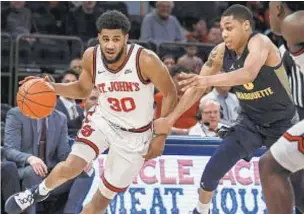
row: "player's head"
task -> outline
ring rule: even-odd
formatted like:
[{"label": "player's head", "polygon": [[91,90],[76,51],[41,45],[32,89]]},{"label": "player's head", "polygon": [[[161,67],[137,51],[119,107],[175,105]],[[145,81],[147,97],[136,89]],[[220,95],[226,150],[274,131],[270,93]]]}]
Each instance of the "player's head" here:
[{"label": "player's head", "polygon": [[270,1],[269,4],[269,13],[270,25],[272,32],[278,35],[281,35],[281,27],[282,23],[286,16],[290,15],[292,13],[300,10],[304,10],[304,3],[300,1],[298,2],[290,1],[292,2],[284,1]]},{"label": "player's head", "polygon": [[230,49],[234,49],[235,50],[243,46],[245,41],[246,42],[248,41],[247,40],[252,31],[253,25],[253,16],[250,10],[246,7],[238,4],[234,4],[225,10],[221,18],[220,24],[222,32],[222,36],[226,46]]},{"label": "player's head", "polygon": [[130,22],[126,16],[120,12],[115,10],[111,10],[104,13],[99,17],[96,23],[99,34],[98,35],[99,42],[102,50],[103,57],[106,63],[110,64],[118,62],[121,58],[123,54],[127,44],[128,38],[128,34],[131,26]]}]

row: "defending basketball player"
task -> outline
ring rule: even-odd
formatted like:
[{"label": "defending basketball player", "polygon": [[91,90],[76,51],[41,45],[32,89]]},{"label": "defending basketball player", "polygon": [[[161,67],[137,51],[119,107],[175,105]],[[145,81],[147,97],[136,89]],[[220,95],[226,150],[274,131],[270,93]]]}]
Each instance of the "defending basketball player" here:
[{"label": "defending basketball player", "polygon": [[[99,188],[91,201],[84,207],[82,214],[104,213],[111,199],[113,199],[117,192],[124,192],[138,173],[146,159],[154,158],[162,154],[166,137],[170,130],[161,133],[156,129],[154,130],[157,137],[151,141],[153,134],[152,122],[153,118],[154,86],[164,94],[164,102],[161,115],[166,116],[175,106],[177,99],[176,90],[165,66],[153,52],[147,50],[136,44],[127,44],[130,27],[130,23],[127,17],[118,11],[108,11],[100,16],[97,22],[99,44],[94,48],[88,48],[83,55],[82,71],[78,81],[66,84],[61,83],[53,84],[56,93],[61,96],[80,99],[88,97],[94,85],[98,88],[99,92],[98,104],[93,112],[88,113],[77,136],[71,153],[65,161],[58,164],[47,178],[38,186],[12,196],[6,203],[5,209],[10,214],[20,213],[33,204],[47,198],[50,191],[81,173],[85,166],[109,147],[109,151]],[[22,83],[34,77],[24,79]]]},{"label": "defending basketball player", "polygon": [[[242,109],[238,123],[232,128],[205,167],[200,183],[199,201],[196,208],[192,213],[208,214],[213,193],[217,187],[221,178],[228,172],[235,163],[241,159],[249,159],[257,149],[264,145],[269,148],[285,131],[293,125],[292,121],[296,114],[295,107],[292,100],[288,83],[288,79],[283,66],[278,48],[271,42],[269,38],[261,34],[253,32],[253,16],[249,9],[240,5],[231,5],[222,15],[220,23],[224,42],[215,47],[209,56],[208,60],[203,67],[200,75],[190,74],[182,74],[180,84],[186,92],[172,113],[162,122],[164,126],[171,126],[178,117],[196,101],[197,101],[207,87],[214,86],[232,86],[235,93],[240,101]],[[225,73],[213,75],[219,71],[224,69]]]},{"label": "defending basketball player", "polygon": [[[304,119],[302,121],[290,128],[270,149],[260,160],[259,166],[260,172],[260,176],[265,198],[266,205],[269,214],[289,214],[293,213],[294,200],[297,207],[304,213],[304,183],[303,174],[304,164]],[[276,34],[283,36],[287,44],[287,47],[291,56],[299,68],[301,72],[304,72],[304,6],[303,2],[269,2],[270,16],[270,23],[272,31]],[[290,180],[293,181],[297,180],[296,184],[293,182],[291,186]]]}]

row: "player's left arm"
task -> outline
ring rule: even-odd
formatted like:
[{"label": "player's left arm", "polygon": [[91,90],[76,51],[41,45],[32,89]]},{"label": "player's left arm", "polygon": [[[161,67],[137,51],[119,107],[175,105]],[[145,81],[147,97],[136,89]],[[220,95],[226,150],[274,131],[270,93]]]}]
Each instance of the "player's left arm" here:
[{"label": "player's left arm", "polygon": [[175,86],[171,77],[166,67],[161,61],[158,57],[158,56],[151,52],[146,50],[142,50],[139,60],[140,71],[141,71],[143,77],[150,80],[161,93],[162,93],[163,97],[161,112],[161,117],[164,117],[168,115],[174,108],[177,103],[177,92]]},{"label": "player's left arm", "polygon": [[204,88],[214,86],[233,86],[246,84],[254,81],[258,74],[261,68],[265,63],[268,57],[271,47],[270,40],[261,35],[256,35],[249,41],[248,46],[249,53],[244,63],[243,67],[233,71],[227,73],[223,73],[215,75],[207,76],[200,76],[193,74],[187,75],[183,75],[180,77],[184,80],[179,83],[184,91],[191,87],[200,88]]},{"label": "player's left arm", "polygon": [[[163,95],[162,107],[161,112],[161,117],[167,116],[175,107],[177,102],[177,92],[174,84],[165,65],[161,61],[155,53],[146,50],[142,50],[139,60],[140,71],[143,77],[150,80]],[[146,160],[152,159],[159,156],[163,153],[165,145],[166,138],[171,130],[170,126],[161,127],[164,119],[164,117],[154,121],[154,132],[156,135],[152,140],[150,144],[148,152],[142,157]]]}]

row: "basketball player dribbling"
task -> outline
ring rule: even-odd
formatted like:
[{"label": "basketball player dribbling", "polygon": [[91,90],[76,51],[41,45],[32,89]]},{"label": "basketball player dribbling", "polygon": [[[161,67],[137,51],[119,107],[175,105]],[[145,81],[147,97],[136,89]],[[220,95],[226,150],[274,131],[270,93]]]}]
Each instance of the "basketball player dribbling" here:
[{"label": "basketball player dribbling", "polygon": [[[224,42],[216,46],[211,52],[207,61],[202,68],[200,75],[192,74],[181,74],[179,83],[185,92],[175,109],[160,123],[164,127],[171,126],[180,115],[182,113],[197,101],[207,87],[216,86],[233,86],[233,90],[240,102],[242,109],[238,121],[230,130],[224,138],[222,142],[210,159],[205,168],[200,181],[199,201],[192,213],[208,214],[210,211],[210,205],[214,190],[216,190],[220,180],[240,159],[244,159],[248,160],[259,147],[263,146],[270,147],[284,132],[294,124],[293,120],[297,118],[295,107],[293,103],[286,73],[282,63],[279,50],[271,41],[268,37],[258,33],[253,33],[253,16],[250,10],[243,6],[235,4],[228,8],[222,15],[220,23]],[[220,70],[224,70],[226,73],[219,74],[215,74]]]},{"label": "basketball player dribbling", "polygon": [[[71,153],[66,160],[60,163],[53,169],[48,177],[38,186],[14,195],[6,201],[5,211],[11,214],[20,213],[33,204],[46,199],[52,190],[81,173],[88,163],[109,148],[106,162],[99,188],[89,203],[84,206],[82,213],[88,214],[104,213],[110,201],[118,193],[126,190],[140,170],[145,160],[153,158],[162,154],[168,130],[164,133],[159,133],[156,127],[154,131],[156,136],[152,141],[153,131],[152,123],[154,112],[153,108],[154,100],[154,84],[164,96],[164,101],[162,111],[162,116],[166,116],[176,106],[177,98],[175,86],[165,66],[155,54],[135,44],[127,44],[130,27],[130,23],[127,17],[118,11],[109,11],[102,14],[97,21],[99,45],[94,48],[88,48],[83,55],[82,70],[78,81],[66,84],[52,84],[57,94],[64,97],[85,98],[89,95],[94,85],[99,89],[98,104],[94,111],[88,113],[76,138]],[[25,78],[25,81],[35,77]]]},{"label": "basketball player dribbling", "polygon": [[[260,160],[259,166],[260,176],[265,198],[266,205],[269,214],[289,214],[293,213],[294,197],[295,195],[295,205],[304,213],[304,180],[303,176],[304,162],[304,119],[286,131],[283,135]],[[299,70],[304,73],[304,6],[303,2],[269,2],[270,16],[270,23],[272,31],[276,34],[283,36],[287,44],[286,43],[287,48]],[[293,189],[289,179],[298,182],[293,183]],[[301,81],[301,77],[296,81]]]}]

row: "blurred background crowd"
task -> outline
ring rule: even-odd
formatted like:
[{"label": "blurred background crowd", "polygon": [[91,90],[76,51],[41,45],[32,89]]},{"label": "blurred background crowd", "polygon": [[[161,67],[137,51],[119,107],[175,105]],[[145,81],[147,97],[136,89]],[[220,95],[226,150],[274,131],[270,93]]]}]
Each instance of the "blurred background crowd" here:
[{"label": "blurred background crowd", "polygon": [[[104,12],[113,9],[119,10],[128,16],[131,22],[130,40],[156,52],[167,67],[174,81],[178,73],[199,73],[200,69],[206,60],[211,49],[222,41],[219,22],[222,11],[235,2],[128,2],[94,2],[90,1],[68,2],[49,1],[37,2],[11,1],[13,2],[1,2],[1,138],[2,157],[1,164],[2,179],[1,200],[5,200],[14,193],[39,183],[52,169],[58,162],[65,159],[70,151],[72,140],[79,128],[86,113],[97,102],[98,92],[95,88],[86,100],[76,100],[64,97],[58,97],[56,109],[46,120],[34,120],[25,117],[15,105],[15,95],[18,89],[18,81],[29,75],[51,76],[53,81],[66,83],[76,81],[82,69],[81,62],[81,56],[86,47],[97,45],[96,19]],[[205,137],[218,137],[218,131],[223,127],[229,127],[235,122],[239,111],[239,104],[235,95],[230,92],[231,87],[216,87],[210,89],[200,100],[181,116],[174,126],[171,134],[178,135],[191,135]],[[58,190],[45,202],[29,209],[26,213],[78,213],[85,195],[89,190],[95,172],[89,165],[85,172]],[[255,24],[255,30],[269,36],[278,47],[282,45],[282,39],[272,34],[269,28],[269,19],[268,2],[252,1],[248,2],[236,2],[250,8],[254,16]],[[159,117],[162,101],[162,94],[155,90],[155,118]],[[43,152],[37,144],[47,141],[47,149]],[[179,97],[182,92],[178,89]]]}]

